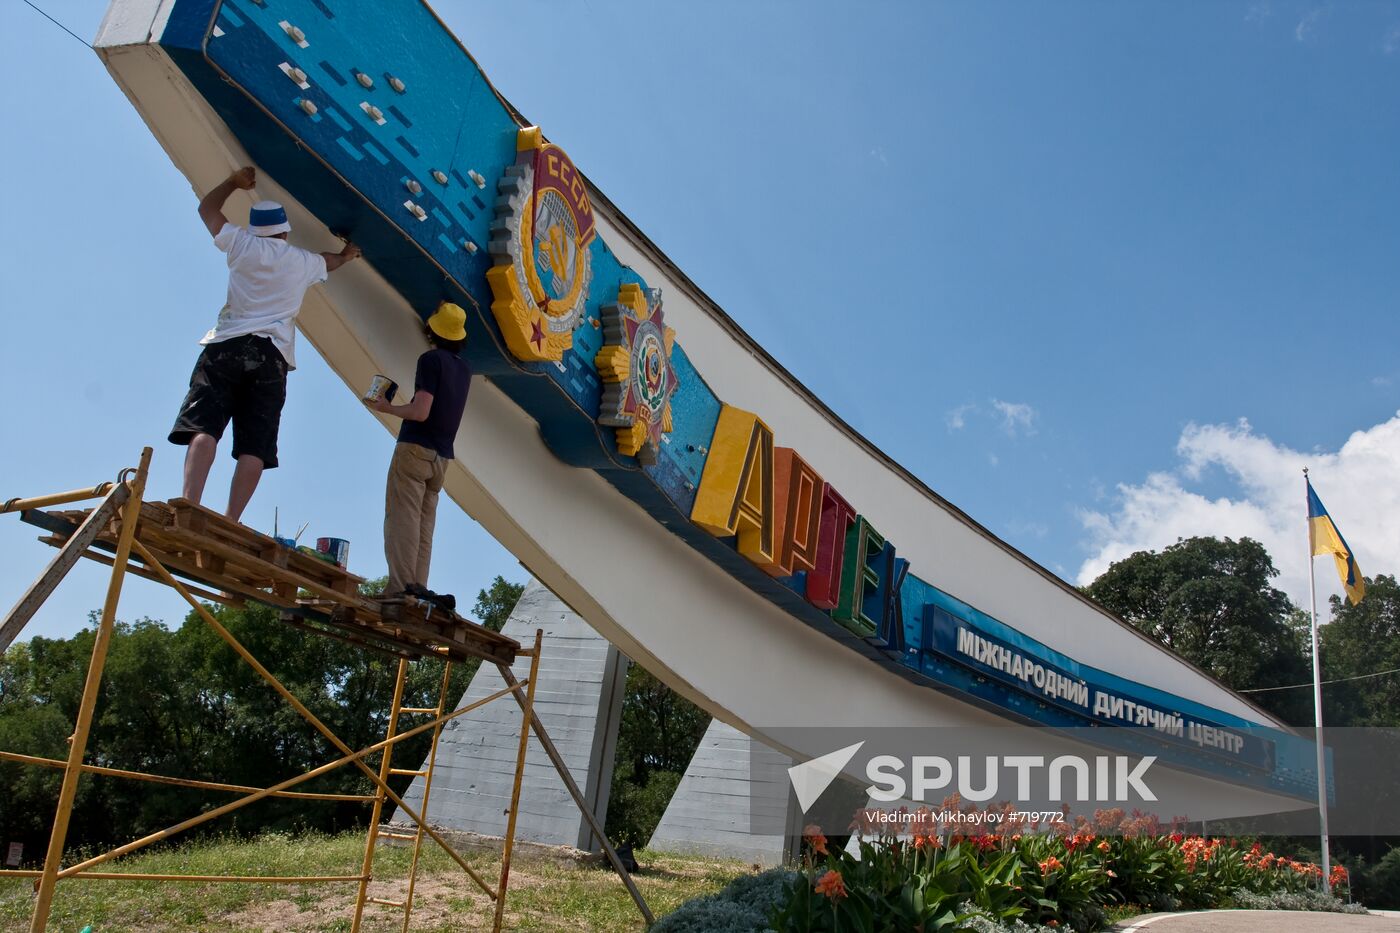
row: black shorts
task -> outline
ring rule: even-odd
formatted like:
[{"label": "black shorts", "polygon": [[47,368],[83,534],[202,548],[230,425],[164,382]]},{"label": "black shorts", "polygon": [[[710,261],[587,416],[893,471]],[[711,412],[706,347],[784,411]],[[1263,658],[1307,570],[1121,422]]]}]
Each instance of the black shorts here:
[{"label": "black shorts", "polygon": [[281,411],[285,401],[287,362],[270,339],[259,335],[246,335],[207,345],[196,362],[190,381],[190,387],[169,437],[170,443],[187,446],[196,434],[208,434],[220,440],[229,421],[233,422],[233,458],[251,454],[261,459],[266,470],[277,467],[277,440]]}]

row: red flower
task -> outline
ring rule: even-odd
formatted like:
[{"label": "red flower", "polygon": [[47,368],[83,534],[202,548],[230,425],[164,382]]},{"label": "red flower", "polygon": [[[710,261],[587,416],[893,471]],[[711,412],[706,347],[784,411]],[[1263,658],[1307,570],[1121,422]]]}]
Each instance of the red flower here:
[{"label": "red flower", "polygon": [[877,815],[879,811],[862,807],[855,812],[850,828],[857,834],[867,837],[875,837],[879,835],[882,826],[878,821]]},{"label": "red flower", "polygon": [[1042,874],[1047,874],[1063,867],[1061,862],[1055,856],[1051,856],[1039,863],[1039,868]]},{"label": "red flower", "polygon": [[1065,844],[1067,850],[1072,852],[1082,848],[1086,848],[1095,838],[1093,834],[1087,831],[1082,831],[1074,834]]},{"label": "red flower", "polygon": [[1097,847],[1098,851],[1105,854],[1111,851],[1111,844],[1106,840],[1102,840]]},{"label": "red flower", "polygon": [[815,888],[817,893],[834,900],[847,897],[847,892],[841,874],[834,870],[828,870],[817,882]]},{"label": "red flower", "polygon": [[803,836],[804,840],[811,848],[816,853],[820,855],[828,855],[827,843],[827,839],[817,824],[810,824],[803,829]]},{"label": "red flower", "polygon": [[930,849],[931,850],[938,849],[942,847],[941,839],[935,834],[925,834],[916,832],[913,836],[913,845],[916,850]]},{"label": "red flower", "polygon": [[1095,811],[1093,824],[1102,831],[1111,831],[1118,828],[1124,822],[1125,814],[1123,808],[1099,809]]},{"label": "red flower", "polygon": [[984,852],[996,848],[997,844],[997,836],[989,834],[981,834],[970,838],[971,844],[980,852]]}]

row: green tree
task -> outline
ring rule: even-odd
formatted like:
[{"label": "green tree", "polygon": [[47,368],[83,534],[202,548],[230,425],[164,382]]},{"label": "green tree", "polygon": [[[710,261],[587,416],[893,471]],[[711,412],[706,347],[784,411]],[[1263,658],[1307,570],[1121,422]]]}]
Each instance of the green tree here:
[{"label": "green tree", "polygon": [[628,672],[606,825],[609,836],[619,842],[637,846],[644,845],[651,836],[710,722],[708,714],[673,691],[639,665],[633,664]]},{"label": "green tree", "polygon": [[[1295,684],[1309,678],[1310,665],[1300,633],[1298,612],[1284,593],[1270,584],[1278,572],[1263,545],[1251,539],[1195,537],[1181,541],[1158,552],[1140,551],[1116,563],[1085,589],[1088,595],[1119,616],[1232,688],[1244,689]],[[1255,694],[1256,703],[1290,724],[1306,725],[1312,720],[1308,698],[1295,690]]]},{"label": "green tree", "polygon": [[1359,604],[1354,605],[1336,596],[1331,599],[1331,621],[1320,630],[1323,679],[1365,678],[1327,685],[1323,689],[1325,722],[1334,725],[1388,727],[1400,726],[1400,673],[1371,677],[1367,675],[1400,668],[1400,587],[1395,576],[1379,575],[1366,581],[1366,594]]},{"label": "green tree", "polygon": [[476,621],[493,631],[500,632],[523,592],[524,584],[506,581],[502,576],[497,575],[488,587],[479,591],[473,610]]}]

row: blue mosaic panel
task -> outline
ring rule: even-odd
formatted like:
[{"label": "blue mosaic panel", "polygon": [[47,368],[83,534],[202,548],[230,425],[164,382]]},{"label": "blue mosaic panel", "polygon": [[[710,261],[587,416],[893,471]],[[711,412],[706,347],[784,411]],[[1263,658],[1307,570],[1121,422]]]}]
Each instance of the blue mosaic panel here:
[{"label": "blue mosaic panel", "polygon": [[[248,0],[223,0],[216,21],[222,34],[209,37],[207,56],[420,246],[483,307],[490,304],[483,277],[491,262],[486,249],[491,211],[466,207],[492,199],[502,170],[514,161],[516,127],[481,74],[425,6],[415,3],[385,4],[368,0],[337,0],[331,18],[317,0],[279,0],[258,5]],[[310,87],[303,90],[277,66],[283,63],[302,70]],[[300,29],[305,39],[299,44],[283,24]],[[378,25],[374,31],[344,27],[368,22]],[[307,114],[301,101],[315,105],[316,114]],[[434,178],[434,170],[447,176],[445,185]],[[478,247],[474,254],[462,244],[468,240]],[[485,183],[479,186],[470,173],[476,172]],[[371,84],[367,89],[356,76],[365,76]],[[434,309],[418,308],[425,317]]]}]

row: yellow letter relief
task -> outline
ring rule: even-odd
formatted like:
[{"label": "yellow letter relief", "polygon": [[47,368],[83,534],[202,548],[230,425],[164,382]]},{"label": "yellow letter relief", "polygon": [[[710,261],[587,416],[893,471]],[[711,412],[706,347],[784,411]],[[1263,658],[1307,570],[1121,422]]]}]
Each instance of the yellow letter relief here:
[{"label": "yellow letter relief", "polygon": [[774,511],[773,478],[774,438],[772,430],[756,415],[725,404],[721,410],[691,515],[691,520],[719,538],[738,533],[738,551],[759,566],[773,563],[774,557]]},{"label": "yellow letter relief", "polygon": [[544,142],[537,126],[518,131],[516,164],[507,168],[499,184],[496,216],[490,228],[490,251],[495,264],[486,274],[494,296],[491,308],[511,353],[521,361],[559,361],[570,346],[587,299],[591,277],[590,243],[596,233],[593,214],[584,181],[562,150]]}]

